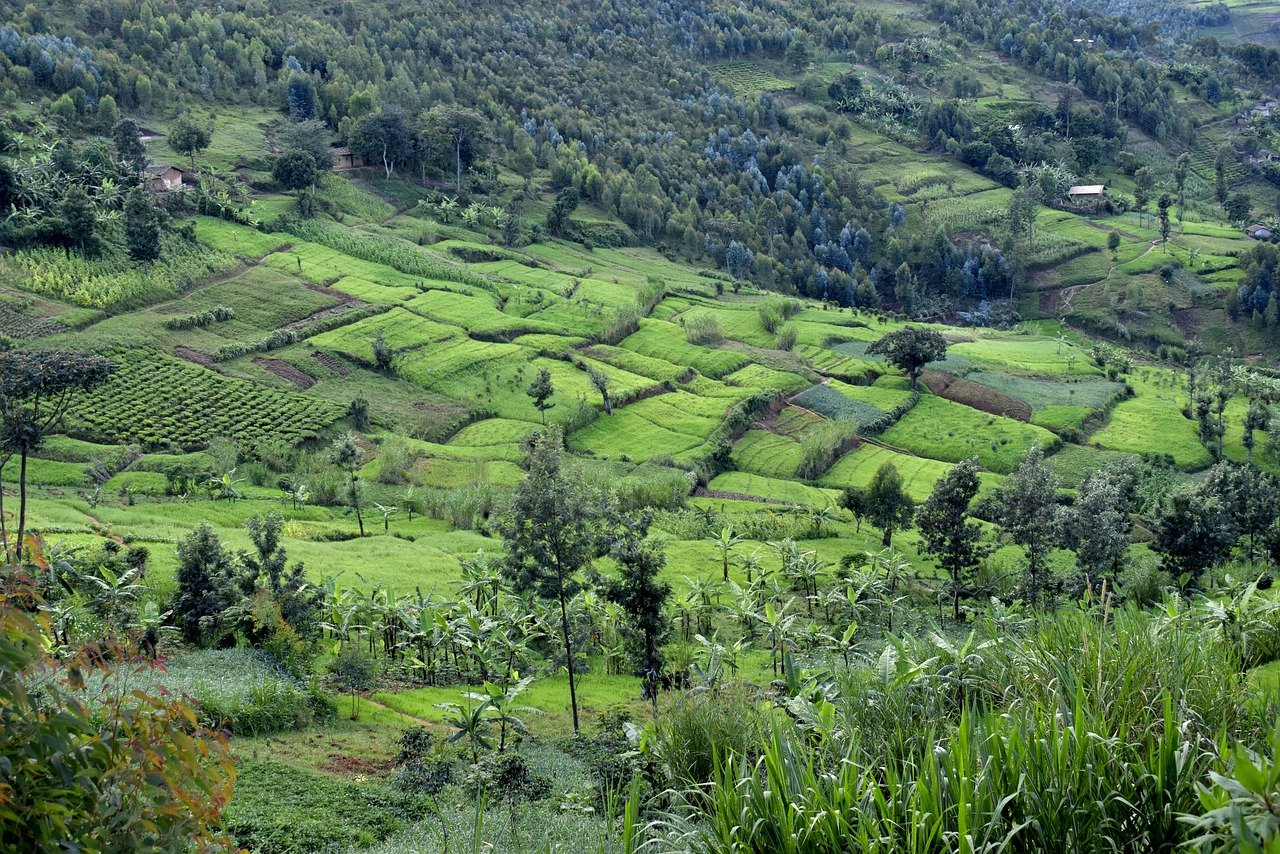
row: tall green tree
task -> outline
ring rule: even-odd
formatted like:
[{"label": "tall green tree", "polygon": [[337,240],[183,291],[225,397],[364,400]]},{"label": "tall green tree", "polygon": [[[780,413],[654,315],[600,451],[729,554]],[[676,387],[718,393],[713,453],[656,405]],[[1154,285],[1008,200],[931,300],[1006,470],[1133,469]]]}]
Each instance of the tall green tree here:
[{"label": "tall green tree", "polygon": [[869,355],[883,355],[887,361],[907,375],[912,389],[917,389],[919,377],[929,363],[945,359],[948,344],[937,331],[908,326],[888,334],[869,346],[865,352]]},{"label": "tall green tree", "polygon": [[455,193],[462,194],[462,174],[464,165],[476,159],[486,123],[484,118],[477,110],[453,105],[436,105],[424,116],[424,124],[429,133],[441,141],[451,153],[455,176]]},{"label": "tall green tree", "polygon": [[130,118],[124,118],[117,122],[112,129],[112,140],[117,156],[132,172],[140,174],[145,168],[147,164],[147,154],[145,146],[141,140],[141,132],[136,122]]},{"label": "tall green tree", "polygon": [[[28,461],[30,456],[42,446],[46,438],[61,422],[76,397],[101,385],[115,369],[115,364],[105,357],[65,350],[38,350],[17,349],[0,352],[0,471],[15,455],[19,457],[19,508],[16,531],[15,551],[20,555],[24,547],[26,526]],[[11,554],[3,503],[3,480],[0,476],[0,546],[6,556]]]},{"label": "tall green tree", "polygon": [[272,178],[282,190],[297,192],[299,206],[302,206],[302,193],[316,184],[319,174],[315,159],[309,152],[299,149],[292,149],[284,152],[275,159],[272,168]]},{"label": "tall green tree", "polygon": [[1141,217],[1145,218],[1156,178],[1149,167],[1143,166],[1136,170],[1134,174],[1134,187],[1135,205]]},{"label": "tall green tree", "polygon": [[1217,497],[1184,491],[1167,496],[1156,513],[1153,529],[1152,550],[1161,555],[1164,567],[1177,582],[1184,593],[1200,589],[1203,574],[1226,559],[1238,538],[1238,532],[1228,511]]},{"label": "tall green tree", "polygon": [[59,214],[65,222],[67,237],[72,244],[83,251],[92,251],[97,244],[95,233],[97,226],[97,220],[92,202],[83,188],[77,184],[73,184],[67,190],[59,206]]},{"label": "tall green tree", "polygon": [[133,187],[126,197],[124,213],[124,228],[127,251],[131,259],[138,263],[148,264],[159,259],[161,252],[161,234],[160,229],[161,215],[145,191],[140,187]]},{"label": "tall green tree", "polygon": [[348,475],[348,505],[356,515],[360,537],[365,536],[362,513],[362,494],[358,476],[358,472],[363,459],[363,451],[352,434],[348,433],[334,440],[329,451],[329,460],[344,470]]},{"label": "tall green tree", "polygon": [[665,606],[671,591],[670,585],[659,580],[659,575],[665,565],[664,552],[646,539],[653,517],[648,512],[631,516],[623,520],[610,548],[610,554],[619,566],[619,576],[607,586],[607,597],[623,609],[632,634],[636,639],[636,671],[643,681],[645,698],[656,704],[664,661],[661,650],[672,625],[665,615]]},{"label": "tall green tree", "polygon": [[569,602],[582,586],[581,573],[590,566],[601,546],[611,508],[594,494],[580,478],[563,470],[561,456],[562,437],[557,431],[535,436],[526,479],[513,492],[509,512],[499,525],[508,552],[502,573],[517,592],[530,592],[559,606],[561,640],[564,645],[575,736],[580,729],[572,632],[569,617]]},{"label": "tall green tree", "polygon": [[392,177],[395,167],[406,158],[411,149],[415,131],[403,111],[395,107],[384,107],[379,112],[366,115],[356,120],[348,133],[348,143],[351,151],[368,162],[381,162],[388,180]]},{"label": "tall green tree", "polygon": [[998,501],[998,521],[1005,534],[1015,543],[1024,549],[1028,564],[1029,591],[1033,601],[1038,601],[1045,587],[1042,572],[1044,560],[1057,543],[1059,512],[1058,494],[1059,484],[1057,477],[1045,462],[1043,454],[1038,446],[1033,446],[1000,490]]},{"label": "tall green tree", "polygon": [[1078,565],[1092,583],[1108,581],[1113,588],[1131,541],[1134,491],[1132,473],[1128,468],[1116,467],[1092,473],[1080,484],[1074,504],[1064,515],[1063,533],[1064,544],[1075,552]]},{"label": "tall green tree", "polygon": [[979,545],[982,529],[970,516],[969,507],[979,488],[976,461],[971,459],[954,466],[938,483],[916,515],[916,525],[922,540],[922,551],[936,559],[940,568],[947,572],[951,580],[954,619],[960,621],[960,600],[971,582],[973,572],[983,556]]},{"label": "tall green tree", "polygon": [[525,392],[532,401],[535,408],[539,411],[544,426],[546,422],[546,412],[556,404],[549,402],[555,391],[549,369],[541,368]]},{"label": "tall green tree", "polygon": [[892,462],[886,462],[879,468],[866,488],[864,498],[867,520],[882,531],[882,545],[887,548],[891,545],[893,533],[897,530],[910,527],[914,514],[914,505],[905,490],[900,474]]},{"label": "tall green tree", "polygon": [[210,146],[212,138],[212,130],[209,125],[198,121],[192,116],[187,114],[182,116],[171,125],[167,141],[170,148],[177,153],[188,156],[192,172],[197,171],[196,157]]},{"label": "tall green tree", "polygon": [[177,544],[176,587],[171,609],[174,619],[188,643],[200,645],[217,644],[226,636],[228,631],[221,618],[239,599],[234,583],[236,567],[233,555],[225,549],[220,539],[209,525],[203,523]]}]

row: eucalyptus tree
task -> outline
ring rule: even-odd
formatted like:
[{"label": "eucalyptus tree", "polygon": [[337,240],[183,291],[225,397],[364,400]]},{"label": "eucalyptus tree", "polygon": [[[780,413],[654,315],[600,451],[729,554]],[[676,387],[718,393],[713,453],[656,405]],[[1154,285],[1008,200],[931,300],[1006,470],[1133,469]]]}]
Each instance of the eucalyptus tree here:
[{"label": "eucalyptus tree", "polygon": [[970,518],[969,507],[978,492],[977,462],[971,459],[957,464],[936,486],[916,515],[916,524],[923,541],[921,552],[935,557],[940,567],[950,576],[954,619],[960,620],[960,597],[970,582],[972,573],[982,557],[980,549],[981,527]]},{"label": "eucalyptus tree", "polygon": [[624,519],[610,549],[610,554],[620,567],[619,578],[609,585],[606,595],[623,609],[631,632],[639,637],[637,668],[644,681],[644,696],[652,701],[656,710],[657,694],[663,663],[661,649],[670,631],[670,623],[665,617],[665,604],[671,592],[670,586],[657,578],[665,565],[664,553],[646,539],[652,519],[651,514],[645,513]]},{"label": "eucalyptus tree", "polygon": [[569,601],[582,587],[581,573],[590,566],[603,544],[603,535],[614,512],[610,502],[597,494],[577,475],[564,469],[561,456],[562,438],[558,431],[536,435],[528,462],[528,475],[513,492],[509,512],[499,525],[508,552],[502,574],[517,592],[530,592],[559,606],[561,640],[564,644],[574,731],[578,733],[580,728],[572,634],[569,619]]}]

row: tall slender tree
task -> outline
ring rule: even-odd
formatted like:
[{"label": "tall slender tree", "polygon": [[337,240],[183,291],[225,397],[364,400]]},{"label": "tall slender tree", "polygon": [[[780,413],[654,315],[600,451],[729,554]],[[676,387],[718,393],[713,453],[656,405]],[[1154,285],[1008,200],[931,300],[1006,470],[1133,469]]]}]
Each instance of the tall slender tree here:
[{"label": "tall slender tree", "polygon": [[622,607],[633,635],[637,636],[636,672],[643,680],[645,697],[656,706],[658,689],[664,663],[661,648],[670,630],[670,622],[665,615],[665,604],[671,592],[670,585],[658,580],[658,576],[665,565],[665,555],[646,539],[653,516],[647,512],[624,519],[610,549],[610,554],[619,565],[619,577],[607,587],[608,598]]},{"label": "tall slender tree", "polygon": [[528,475],[512,494],[510,512],[499,526],[508,551],[502,573],[517,592],[531,592],[558,605],[568,675],[574,732],[580,729],[572,632],[569,617],[569,602],[582,586],[581,573],[590,565],[598,553],[612,508],[595,495],[582,480],[562,467],[561,448],[563,440],[557,430],[535,436],[528,464]]},{"label": "tall slender tree", "polygon": [[979,525],[970,519],[969,506],[978,491],[977,461],[971,459],[962,462],[951,469],[945,477],[938,482],[933,491],[917,513],[916,524],[923,542],[922,551],[934,557],[951,580],[954,619],[960,621],[960,599],[971,580],[972,571],[980,562],[982,555],[979,545],[982,531]]},{"label": "tall slender tree", "polygon": [[1042,576],[1044,559],[1056,544],[1058,536],[1058,478],[1045,463],[1043,454],[1038,446],[1033,446],[1002,488],[999,497],[999,523],[1006,535],[1025,550],[1028,564],[1029,590],[1032,600],[1037,602],[1045,586]]},{"label": "tall slender tree", "polygon": [[[16,551],[22,553],[26,527],[27,497],[27,472],[29,456],[40,448],[49,434],[62,420],[77,395],[94,389],[106,381],[115,369],[114,363],[102,356],[63,350],[35,350],[15,349],[0,353],[0,471],[15,454],[19,457],[19,508],[16,532]],[[10,548],[3,505],[3,483],[0,477],[0,546],[8,556]]]}]

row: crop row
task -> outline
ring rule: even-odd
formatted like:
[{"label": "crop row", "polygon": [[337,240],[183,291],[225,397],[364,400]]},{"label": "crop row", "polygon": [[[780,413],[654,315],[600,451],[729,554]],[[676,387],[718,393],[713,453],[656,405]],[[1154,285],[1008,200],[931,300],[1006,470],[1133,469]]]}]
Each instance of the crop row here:
[{"label": "crop row", "polygon": [[214,372],[154,353],[118,351],[110,354],[119,367],[108,382],[76,403],[70,420],[71,426],[88,435],[108,440],[134,442],[148,446],[175,445],[194,448],[220,436],[227,436],[250,446],[269,440],[281,440],[293,444],[321,433],[341,415],[340,408],[331,403],[220,376]]}]

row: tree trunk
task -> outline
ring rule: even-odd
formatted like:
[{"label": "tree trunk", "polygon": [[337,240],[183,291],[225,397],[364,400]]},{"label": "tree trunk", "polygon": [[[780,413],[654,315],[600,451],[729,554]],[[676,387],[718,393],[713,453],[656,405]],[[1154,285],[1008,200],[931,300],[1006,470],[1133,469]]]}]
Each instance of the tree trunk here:
[{"label": "tree trunk", "polygon": [[576,737],[579,733],[579,719],[574,668],[569,623],[567,617],[567,606],[562,589],[559,595],[559,600],[562,622],[562,630],[566,651],[566,657],[574,732]]},{"label": "tree trunk", "polygon": [[882,538],[882,546],[886,548],[890,547],[893,533],[893,529],[892,526],[887,526],[883,529]]},{"label": "tree trunk", "polygon": [[455,138],[455,186],[456,194],[461,195],[461,135]]},{"label": "tree trunk", "polygon": [[7,561],[8,553],[8,536],[7,521],[5,516],[4,501],[3,467],[11,457],[0,457],[0,560]]},{"label": "tree trunk", "polygon": [[25,528],[27,497],[26,491],[27,483],[27,462],[28,456],[25,449],[21,452],[20,459],[19,488],[19,513],[16,546],[17,558],[20,562],[22,557]]}]

